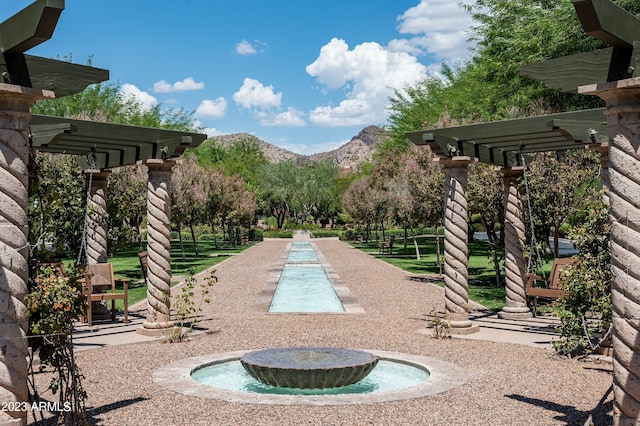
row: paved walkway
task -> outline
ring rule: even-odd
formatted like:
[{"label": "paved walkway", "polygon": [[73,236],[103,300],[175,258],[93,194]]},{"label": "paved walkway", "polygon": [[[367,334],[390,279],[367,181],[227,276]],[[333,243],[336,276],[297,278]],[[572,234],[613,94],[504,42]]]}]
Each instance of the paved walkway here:
[{"label": "paved walkway", "polygon": [[[457,338],[519,344],[529,346],[548,349],[552,349],[552,341],[558,338],[556,328],[559,323],[558,319],[550,316],[544,316],[518,321],[500,319],[497,315],[489,311],[477,310],[470,313],[470,319],[474,325],[479,325],[480,332],[462,336],[452,336]],[[75,350],[82,350],[93,349],[110,345],[118,345],[151,341],[158,339],[136,333],[136,329],[142,327],[146,314],[146,302],[142,301],[131,307],[129,315],[130,324],[123,324],[121,316],[116,323],[105,322],[96,324],[90,328],[83,324],[78,326],[74,335]],[[299,232],[294,235],[293,241],[301,241],[310,240],[310,235],[306,232]],[[432,334],[431,329],[426,328],[419,333]]]},{"label": "paved walkway", "polygon": [[[555,357],[548,344],[553,337],[553,319],[541,318],[518,322],[503,321],[479,311],[473,313],[472,320],[480,326],[480,332],[463,338],[435,340],[428,335],[432,312],[444,311],[444,289],[421,276],[412,275],[336,239],[313,239],[314,243],[362,311],[350,313],[271,313],[253,308],[265,294],[265,286],[290,240],[267,240],[215,266],[218,281],[211,291],[211,303],[205,306],[199,328],[203,332],[180,344],[158,344],[134,332],[144,321],[145,311],[140,305],[131,311],[132,324],[97,324],[95,328],[79,327],[75,342],[79,350],[76,359],[86,378],[84,382],[93,421],[98,424],[175,425],[299,425],[302,419],[308,425],[489,425],[524,424],[541,426],[583,424],[591,414],[595,424],[611,424],[611,364],[587,363]],[[372,404],[336,405],[257,405],[198,395],[192,396],[177,392],[152,379],[176,362],[193,358],[218,356],[241,351],[290,346],[322,346],[352,348],[424,357],[453,364],[465,371],[467,379],[464,385],[428,396]],[[430,384],[435,385],[439,380],[436,373]]]}]

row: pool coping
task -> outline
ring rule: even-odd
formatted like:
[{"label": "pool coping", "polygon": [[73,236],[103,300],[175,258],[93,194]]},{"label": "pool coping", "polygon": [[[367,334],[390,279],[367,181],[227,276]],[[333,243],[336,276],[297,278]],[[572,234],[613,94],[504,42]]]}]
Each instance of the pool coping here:
[{"label": "pool coping", "polygon": [[[331,281],[334,289],[344,308],[344,312],[269,312],[270,305],[284,267],[287,262],[288,255],[293,245],[293,241],[288,243],[277,261],[269,271],[269,275],[262,288],[257,298],[251,307],[251,312],[256,313],[275,315],[287,315],[291,314],[304,315],[334,315],[357,314],[364,314],[365,311],[339,275],[328,262],[321,251],[313,241],[309,241],[318,259],[318,264],[324,268],[325,272]],[[296,262],[301,264],[306,262]]]},{"label": "pool coping", "polygon": [[466,371],[454,364],[430,357],[394,352],[360,349],[378,356],[380,359],[406,363],[427,370],[430,375],[429,379],[416,385],[394,390],[369,394],[313,395],[296,395],[264,394],[227,390],[203,384],[191,378],[192,372],[207,365],[237,360],[248,351],[238,351],[212,354],[192,357],[174,362],[153,372],[153,381],[163,389],[186,395],[209,399],[216,399],[236,403],[244,403],[260,405],[313,405],[317,406],[338,405],[369,404],[420,398],[444,392],[461,386],[469,379]]}]

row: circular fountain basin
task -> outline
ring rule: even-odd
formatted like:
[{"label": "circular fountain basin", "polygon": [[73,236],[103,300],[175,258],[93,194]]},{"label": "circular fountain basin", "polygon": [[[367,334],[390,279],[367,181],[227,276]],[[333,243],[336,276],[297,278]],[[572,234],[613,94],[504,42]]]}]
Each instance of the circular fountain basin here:
[{"label": "circular fountain basin", "polygon": [[320,406],[335,405],[368,404],[419,398],[450,390],[463,385],[468,377],[466,371],[453,364],[439,359],[412,354],[365,349],[379,358],[379,363],[366,378],[355,384],[343,387],[323,389],[301,389],[276,387],[262,383],[249,375],[238,361],[247,351],[216,353],[177,360],[158,370],[153,375],[154,382],[163,389],[186,395],[238,403],[290,405],[315,405]]},{"label": "circular fountain basin", "polygon": [[253,377],[263,383],[273,386],[288,388],[309,389],[321,389],[347,386],[358,382],[364,378],[371,372],[378,362],[378,357],[368,352],[350,349],[325,347],[287,347],[265,349],[247,353],[240,357],[240,361],[245,370]]}]

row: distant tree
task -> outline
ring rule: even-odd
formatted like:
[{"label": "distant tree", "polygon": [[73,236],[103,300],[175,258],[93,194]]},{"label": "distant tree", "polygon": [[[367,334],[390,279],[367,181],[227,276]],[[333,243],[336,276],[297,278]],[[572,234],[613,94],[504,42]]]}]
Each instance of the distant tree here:
[{"label": "distant tree", "polygon": [[205,141],[198,147],[191,151],[198,158],[198,163],[202,166],[217,168],[222,169],[226,175],[230,176],[237,175],[241,176],[244,180],[251,188],[255,188],[259,183],[259,172],[260,168],[268,163],[263,151],[259,144],[254,140],[250,138],[238,140],[228,144],[222,142],[214,138]]},{"label": "distant tree", "polygon": [[259,195],[263,203],[263,207],[270,215],[275,217],[278,229],[282,229],[285,221],[291,211],[289,194],[292,193],[295,182],[295,164],[291,161],[283,161],[276,163],[269,163],[262,166],[259,171],[260,183],[258,190]]},{"label": "distant tree", "polygon": [[193,114],[180,109],[166,109],[159,105],[147,109],[133,97],[124,97],[118,84],[107,82],[90,86],[80,93],[56,99],[37,101],[31,110],[35,114],[82,119],[96,121],[166,129],[170,130],[189,131],[197,130],[193,120]]},{"label": "distant tree", "polygon": [[417,259],[420,259],[419,249],[413,228],[422,225],[433,226],[436,230],[437,255],[438,264],[440,254],[438,232],[438,227],[442,225],[443,209],[442,189],[443,185],[443,176],[438,164],[433,161],[434,157],[430,149],[423,147],[410,146],[400,159],[400,165],[398,173],[394,179],[396,183],[397,190],[391,189],[392,194],[403,194],[401,200],[395,204],[399,210],[398,219],[410,228]]},{"label": "distant tree", "polygon": [[534,231],[536,239],[543,247],[547,246],[548,237],[552,237],[555,245],[550,249],[555,257],[559,256],[559,241],[561,234],[561,227],[567,222],[588,203],[593,203],[598,199],[597,190],[599,186],[599,164],[596,158],[596,154],[587,150],[574,150],[536,154],[533,160],[528,163],[527,177],[530,193],[530,199],[535,227]]},{"label": "distant tree", "polygon": [[109,247],[111,252],[125,245],[136,242],[142,251],[141,227],[147,211],[147,176],[146,167],[139,165],[133,165],[114,169],[108,179],[107,200],[107,208],[109,225],[108,230]]},{"label": "distant tree", "polygon": [[[176,222],[179,236],[181,232],[181,227],[184,223],[189,227],[196,256],[199,256],[199,251],[194,226],[203,222],[205,215],[205,208],[208,187],[204,178],[205,174],[204,170],[195,162],[195,159],[186,159],[174,167],[170,187],[171,191],[172,211],[172,218]],[[184,249],[181,244],[184,259]]]},{"label": "distant tree", "polygon": [[504,233],[500,232],[504,225],[504,190],[499,167],[477,162],[469,164],[468,191],[469,213],[478,217],[487,238],[496,276],[496,286],[504,285],[501,278],[501,255],[504,244]]},{"label": "distant tree", "polygon": [[371,229],[376,220],[375,211],[375,207],[372,201],[372,187],[369,183],[369,176],[363,176],[352,183],[342,196],[342,203],[345,209],[351,218],[363,225],[366,230],[366,237],[367,241],[371,239]]}]

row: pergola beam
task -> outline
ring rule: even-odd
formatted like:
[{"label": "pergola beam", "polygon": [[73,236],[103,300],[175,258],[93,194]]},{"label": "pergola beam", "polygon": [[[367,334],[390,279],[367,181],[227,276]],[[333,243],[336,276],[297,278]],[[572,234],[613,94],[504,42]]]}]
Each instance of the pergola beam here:
[{"label": "pergola beam", "polygon": [[572,2],[582,26],[583,30],[588,34],[606,43],[611,46],[624,49],[632,49],[635,41],[640,41],[640,20],[635,16],[609,0],[572,0]]},{"label": "pergola beam", "polygon": [[52,36],[58,21],[59,17],[65,6],[65,0],[38,0],[1,23],[0,24],[0,53],[7,55],[22,53],[50,39]]}]

